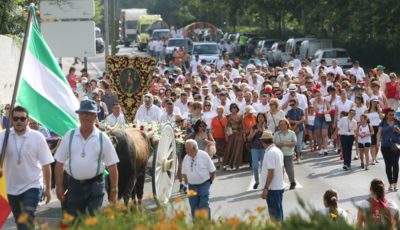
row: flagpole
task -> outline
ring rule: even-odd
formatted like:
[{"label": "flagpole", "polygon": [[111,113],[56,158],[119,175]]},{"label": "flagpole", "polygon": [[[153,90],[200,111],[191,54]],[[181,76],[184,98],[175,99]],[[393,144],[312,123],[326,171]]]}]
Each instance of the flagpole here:
[{"label": "flagpole", "polygon": [[3,142],[0,155],[0,177],[4,176],[3,175],[3,164],[4,160],[10,132],[11,122],[12,112],[11,112],[15,105],[19,86],[21,77],[22,70],[26,52],[28,40],[29,39],[32,25],[31,26],[32,22],[33,15],[35,12],[34,8],[31,8],[35,6],[31,4],[29,7],[28,18],[28,20],[25,29],[25,34],[23,42],[22,49],[19,62],[17,74],[14,86],[12,99],[10,108],[9,113],[7,118],[8,120],[6,128]]}]

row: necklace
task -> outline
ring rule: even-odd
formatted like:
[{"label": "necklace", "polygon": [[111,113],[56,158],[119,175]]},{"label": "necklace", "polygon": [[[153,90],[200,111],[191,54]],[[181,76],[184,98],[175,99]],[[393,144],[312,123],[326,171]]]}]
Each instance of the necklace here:
[{"label": "necklace", "polygon": [[89,138],[85,141],[86,140],[82,140],[82,136],[81,139],[80,139],[83,145],[81,155],[82,158],[85,158],[86,154],[85,151],[86,145],[88,142]]},{"label": "necklace", "polygon": [[14,139],[15,148],[17,152],[18,158],[16,162],[17,165],[20,165],[21,163],[21,152],[23,148],[26,138],[23,138],[22,144],[21,145],[19,149],[18,148],[17,141],[17,137],[16,135],[18,134],[15,134]]}]

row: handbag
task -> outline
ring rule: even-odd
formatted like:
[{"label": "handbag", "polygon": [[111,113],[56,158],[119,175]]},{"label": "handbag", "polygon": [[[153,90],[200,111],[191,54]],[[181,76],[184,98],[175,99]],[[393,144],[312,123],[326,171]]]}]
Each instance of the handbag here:
[{"label": "handbag", "polygon": [[232,127],[228,126],[226,129],[226,132],[227,136],[231,136],[233,134],[233,130]]},{"label": "handbag", "polygon": [[[217,150],[216,151],[216,146],[215,142],[211,144],[208,144],[206,148],[205,149],[205,150],[211,158],[216,154]],[[209,136],[210,133],[206,134]]]},{"label": "handbag", "polygon": [[[327,123],[333,122],[332,121],[332,119],[330,113],[324,113],[324,118]],[[326,104],[324,99],[323,104],[324,102],[324,108],[326,108]]]},{"label": "handbag", "polygon": [[390,145],[391,149],[391,152],[395,154],[397,156],[399,156],[400,154],[400,144],[393,142],[391,142],[391,147]]}]

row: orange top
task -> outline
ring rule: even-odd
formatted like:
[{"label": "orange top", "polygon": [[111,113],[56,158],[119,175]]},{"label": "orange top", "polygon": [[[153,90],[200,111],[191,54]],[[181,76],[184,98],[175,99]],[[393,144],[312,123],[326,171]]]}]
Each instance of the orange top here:
[{"label": "orange top", "polygon": [[213,137],[216,138],[225,138],[225,129],[227,126],[228,121],[226,117],[223,117],[220,121],[216,115],[211,121],[211,128],[213,132]]},{"label": "orange top", "polygon": [[254,115],[253,114],[251,118],[249,118],[249,117],[246,113],[243,118],[243,122],[245,127],[249,130],[256,124],[256,116]]}]

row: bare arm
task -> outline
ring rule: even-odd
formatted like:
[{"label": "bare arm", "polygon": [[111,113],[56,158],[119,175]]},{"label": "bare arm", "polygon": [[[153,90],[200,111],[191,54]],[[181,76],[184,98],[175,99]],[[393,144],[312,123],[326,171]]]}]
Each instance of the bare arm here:
[{"label": "bare arm", "polygon": [[270,185],[272,182],[274,175],[274,169],[268,169],[268,172],[265,187],[264,185],[264,189],[268,189],[270,186]]},{"label": "bare arm", "polygon": [[111,191],[109,195],[109,201],[114,202],[117,200],[118,190],[118,175],[117,164],[112,164],[114,165],[107,166],[107,168],[109,172],[110,183]]},{"label": "bare arm", "polygon": [[365,218],[363,212],[363,210],[362,209],[358,209],[357,216],[357,226],[360,226],[358,227],[363,228],[365,224]]},{"label": "bare arm", "polygon": [[63,182],[64,164],[61,163],[57,161],[56,163],[55,170],[55,175],[56,191],[57,197],[60,202],[64,202],[64,198],[65,192]]},{"label": "bare arm", "polygon": [[214,181],[216,175],[216,171],[212,172],[210,174],[210,180],[213,181]]},{"label": "bare arm", "polygon": [[42,165],[42,170],[44,179],[44,183],[45,187],[44,195],[46,199],[46,204],[50,202],[51,198],[51,168],[50,164],[48,164],[43,166]]}]

